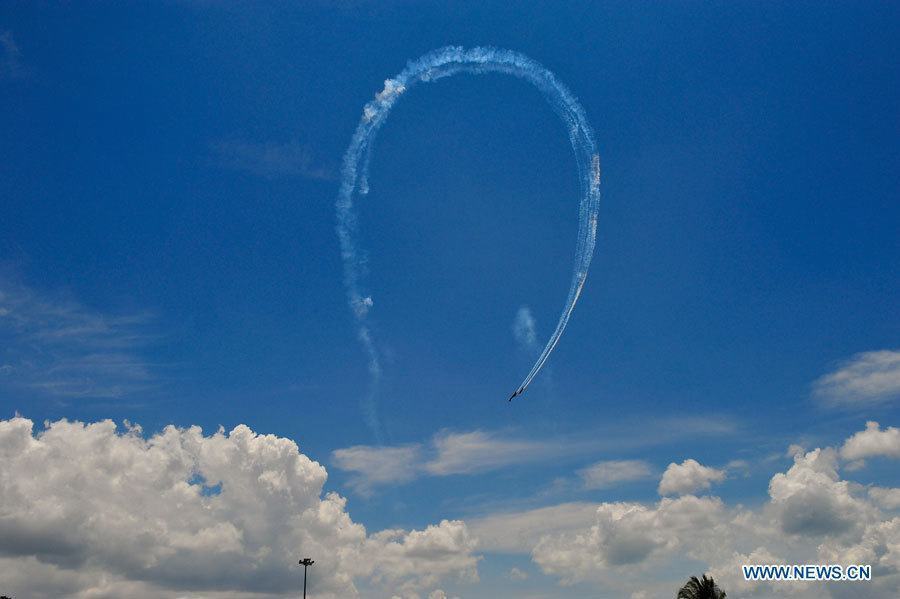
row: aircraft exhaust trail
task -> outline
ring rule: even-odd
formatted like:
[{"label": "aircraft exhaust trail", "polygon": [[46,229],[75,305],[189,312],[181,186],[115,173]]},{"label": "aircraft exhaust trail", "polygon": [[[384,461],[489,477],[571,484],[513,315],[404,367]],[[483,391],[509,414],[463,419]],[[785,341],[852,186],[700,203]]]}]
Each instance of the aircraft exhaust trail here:
[{"label": "aircraft exhaust trail", "polygon": [[541,369],[559,341],[583,288],[595,245],[599,198],[600,166],[593,132],[578,101],[553,73],[525,55],[512,51],[487,47],[446,47],[427,54],[411,62],[396,76],[385,81],[384,88],[364,107],[362,116],[343,159],[342,176],[337,202],[337,229],[344,266],[344,279],[350,305],[359,327],[358,336],[368,356],[371,386],[364,408],[369,424],[378,436],[379,426],[374,400],[381,374],[379,355],[368,324],[368,315],[373,305],[372,297],[363,290],[364,267],[357,240],[358,220],[354,207],[354,196],[368,194],[368,171],[374,139],[399,97],[419,82],[428,82],[460,73],[504,73],[526,80],[539,89],[566,126],[577,164],[582,196],[579,207],[579,219],[573,275],[565,304],[556,327],[530,371],[509,400],[524,392]]}]

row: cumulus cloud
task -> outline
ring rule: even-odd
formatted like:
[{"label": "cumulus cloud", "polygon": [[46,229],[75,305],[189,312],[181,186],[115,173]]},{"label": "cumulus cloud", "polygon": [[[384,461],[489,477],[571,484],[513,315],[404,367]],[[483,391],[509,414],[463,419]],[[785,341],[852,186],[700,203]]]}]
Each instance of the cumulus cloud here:
[{"label": "cumulus cloud", "polygon": [[837,406],[852,406],[867,405],[890,400],[900,397],[900,350],[881,350],[861,353],[854,356],[835,371],[820,378],[813,385],[814,394],[828,405]]},{"label": "cumulus cloud", "polygon": [[597,509],[593,525],[587,530],[543,537],[533,549],[532,558],[544,573],[557,576],[567,584],[594,579],[597,574],[619,567],[640,564],[655,555],[675,556],[700,541],[697,531],[712,532],[715,528],[724,526],[726,509],[719,498],[684,496],[675,499],[664,498],[655,506],[623,502],[601,504]]},{"label": "cumulus cloud", "polygon": [[153,331],[153,317],[147,313],[108,314],[87,307],[74,300],[36,291],[0,275],[0,385],[27,388],[50,396],[62,398],[117,398],[154,388],[161,383],[158,366],[145,356],[149,348],[160,337]]},{"label": "cumulus cloud", "polygon": [[799,444],[794,443],[790,444],[785,454],[788,457],[793,458],[798,455],[805,453],[805,448]]},{"label": "cumulus cloud", "polygon": [[586,489],[596,489],[610,487],[619,483],[645,479],[652,476],[653,472],[650,464],[642,460],[612,460],[598,462],[578,472]]},{"label": "cumulus cloud", "polygon": [[[860,536],[849,543],[840,539],[828,539],[819,547],[818,556],[822,563],[870,564],[873,569],[872,591],[867,590],[866,597],[900,597],[900,517],[871,522],[865,527]],[[832,589],[841,593],[832,592],[833,596],[848,597],[856,597],[860,595],[852,593],[857,589]]]},{"label": "cumulus cloud", "polygon": [[768,598],[786,595],[795,595],[810,591],[804,583],[794,583],[790,586],[780,583],[746,581],[742,574],[741,565],[774,565],[792,563],[793,560],[786,560],[780,556],[776,556],[764,547],[758,547],[747,553],[733,552],[729,558],[722,560],[709,569],[709,573],[721,588],[727,590],[727,598],[755,597]]},{"label": "cumulus cloud", "polygon": [[838,473],[837,452],[831,448],[823,448],[795,456],[793,466],[785,473],[778,473],[770,479],[769,492],[773,514],[782,531],[786,533],[813,536],[833,535],[847,532],[869,519],[872,510],[866,502],[853,494],[850,483],[840,479]]},{"label": "cumulus cloud", "polygon": [[680,464],[672,463],[666,468],[658,487],[659,495],[669,495],[693,493],[702,490],[710,489],[711,483],[724,480],[726,471],[705,466],[693,459],[686,459]]},{"label": "cumulus cloud", "polygon": [[[865,596],[886,599],[900,596],[900,520],[895,512],[900,508],[900,489],[866,486],[842,478],[842,453],[832,446],[804,451],[794,446],[792,464],[783,472],[774,472],[769,481],[767,500],[759,505],[728,504],[718,497],[683,494],[677,497],[663,497],[655,503],[633,502],[570,503],[518,512],[491,514],[467,521],[471,531],[482,540],[482,551],[529,555],[541,572],[557,578],[561,584],[590,584],[612,597],[639,593],[647,597],[668,596],[683,580],[666,578],[670,572],[711,573],[732,598],[757,597],[839,598],[859,596],[860,583],[760,583],[743,581],[740,564],[832,563],[873,565],[873,581],[865,584]],[[633,580],[642,581],[635,590]],[[701,483],[692,483],[697,491]]]},{"label": "cumulus cloud", "polygon": [[862,460],[868,458],[880,456],[895,458],[900,458],[900,428],[891,427],[881,430],[878,423],[870,421],[866,423],[866,429],[853,435],[844,443],[840,451],[841,457],[847,460]]},{"label": "cumulus cloud", "polygon": [[348,514],[344,497],[322,491],[328,475],[323,467],[302,454],[293,440],[257,434],[244,425],[205,436],[198,427],[179,429],[171,426],[146,439],[136,426],[120,432],[111,420],[90,424],[58,420],[35,435],[32,421],[18,417],[0,422],[0,588],[14,596],[44,597],[73,596],[178,597],[193,593],[207,597],[280,597],[296,593],[296,556],[301,553],[316,558],[313,587],[317,597],[358,597],[360,584],[412,593],[431,587],[442,578],[477,580],[477,557],[473,554],[475,542],[462,521],[444,521],[419,531],[389,530],[370,534]]},{"label": "cumulus cloud", "polygon": [[[717,497],[684,494],[651,502],[575,503],[490,515],[464,522],[448,520],[413,531],[394,529],[371,533],[350,518],[344,498],[325,491],[326,469],[301,453],[294,441],[256,433],[244,426],[206,436],[199,428],[168,428],[149,438],[131,424],[120,430],[110,421],[88,424],[59,421],[36,433],[32,422],[18,417],[0,422],[0,588],[14,596],[131,597],[275,598],[296,592],[296,554],[316,558],[312,589],[317,597],[395,596],[407,599],[442,596],[441,581],[478,581],[477,551],[528,554],[538,569],[565,584],[586,583],[624,597],[637,590],[655,596],[679,581],[660,578],[662,572],[711,572],[733,598],[794,595],[798,597],[849,596],[847,585],[799,585],[746,583],[736,567],[743,563],[872,563],[876,579],[866,587],[867,597],[895,597],[900,589],[900,525],[897,489],[863,486],[841,479],[841,452],[830,447],[795,452],[792,466],[770,477],[767,502],[753,508],[727,504]],[[626,587],[635,579],[643,581],[638,589]],[[350,451],[345,459],[360,459]]]},{"label": "cumulus cloud", "polygon": [[470,582],[478,582],[477,558],[472,555],[476,541],[462,521],[444,521],[437,525],[429,526],[424,531],[387,530],[376,533],[369,538],[370,550],[368,558],[373,560],[374,568],[371,576],[375,582],[386,582],[409,591],[424,587],[432,586],[445,577],[451,576]]},{"label": "cumulus cloud", "polygon": [[869,497],[878,505],[887,510],[900,510],[900,488],[869,487],[868,490]]}]

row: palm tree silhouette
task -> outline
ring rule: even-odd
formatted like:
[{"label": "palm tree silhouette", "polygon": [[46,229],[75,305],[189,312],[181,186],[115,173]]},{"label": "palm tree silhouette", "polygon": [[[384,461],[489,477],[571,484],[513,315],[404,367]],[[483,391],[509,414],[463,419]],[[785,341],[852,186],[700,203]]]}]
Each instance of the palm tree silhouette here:
[{"label": "palm tree silhouette", "polygon": [[688,581],[677,593],[676,599],[726,599],[726,593],[719,588],[712,578],[704,574],[700,580],[693,575]]}]

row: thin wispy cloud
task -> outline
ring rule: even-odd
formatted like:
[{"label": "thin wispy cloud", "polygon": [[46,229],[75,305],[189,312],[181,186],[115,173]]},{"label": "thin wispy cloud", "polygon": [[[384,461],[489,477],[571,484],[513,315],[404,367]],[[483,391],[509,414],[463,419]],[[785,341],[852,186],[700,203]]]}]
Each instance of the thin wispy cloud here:
[{"label": "thin wispy cloud", "polygon": [[[668,443],[687,438],[710,437],[732,434],[737,428],[730,420],[710,416],[705,418],[661,418],[651,425],[641,422],[617,424],[602,432],[594,430],[590,435],[569,434],[548,438],[528,438],[505,431],[476,430],[463,432],[441,431],[435,434],[427,444],[409,444],[397,446],[356,446],[335,450],[332,454],[332,463],[339,469],[353,474],[347,484],[359,493],[368,494],[380,486],[405,483],[424,476],[474,475],[509,468],[612,451],[634,450]],[[596,472],[589,472],[591,466],[579,473],[584,484],[600,485],[646,478],[652,470],[649,465],[638,461],[622,460],[596,463]]]},{"label": "thin wispy cloud", "polygon": [[867,406],[900,398],[900,350],[880,350],[860,353],[845,362],[836,370],[818,379],[813,385],[813,395],[827,405],[837,407]]},{"label": "thin wispy cloud", "polygon": [[213,163],[223,168],[245,172],[271,180],[281,178],[297,177],[316,180],[332,180],[334,176],[331,170],[316,161],[312,149],[307,145],[295,140],[284,142],[257,142],[230,140],[210,143],[211,159]]},{"label": "thin wispy cloud", "polygon": [[647,479],[653,476],[653,466],[644,460],[608,460],[595,463],[583,469],[578,472],[585,488],[590,489],[608,488],[621,483]]},{"label": "thin wispy cloud", "polygon": [[145,357],[144,351],[160,337],[152,330],[153,318],[149,313],[105,314],[74,301],[39,293],[29,287],[0,278],[0,385],[31,389],[48,396],[60,398],[118,398],[157,386],[160,382],[155,365]]},{"label": "thin wispy cloud", "polygon": [[703,416],[690,416],[658,417],[651,422],[641,421],[628,421],[617,423],[604,432],[601,440],[595,441],[596,447],[606,450],[630,450],[646,447],[658,446],[688,438],[733,435],[739,430],[736,422],[731,418],[719,415],[710,414]]},{"label": "thin wispy cloud", "polygon": [[548,441],[511,438],[497,433],[482,431],[474,431],[463,433],[441,433],[432,440],[437,455],[423,467],[430,474],[441,476],[456,474],[472,474],[494,470],[509,466],[547,460],[568,452],[567,448]]},{"label": "thin wispy cloud", "polygon": [[521,439],[495,432],[477,430],[468,432],[441,431],[433,437],[426,448],[417,443],[398,446],[353,446],[332,451],[332,463],[339,469],[353,474],[347,484],[356,491],[364,495],[370,494],[375,487],[391,484],[401,484],[423,476],[446,476],[482,473],[516,465],[551,459],[570,450],[553,443]]},{"label": "thin wispy cloud", "polygon": [[348,481],[349,486],[362,495],[369,495],[375,486],[409,481],[417,476],[421,462],[421,445],[409,445],[396,447],[382,447],[356,446],[336,450],[332,454],[332,461],[337,468],[357,474]]}]

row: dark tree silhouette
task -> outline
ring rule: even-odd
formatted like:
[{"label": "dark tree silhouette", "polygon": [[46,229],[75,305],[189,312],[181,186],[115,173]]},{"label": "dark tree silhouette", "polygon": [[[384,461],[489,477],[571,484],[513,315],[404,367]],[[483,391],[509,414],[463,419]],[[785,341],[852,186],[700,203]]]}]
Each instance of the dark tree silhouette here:
[{"label": "dark tree silhouette", "polygon": [[719,588],[712,578],[704,574],[701,579],[692,576],[684,586],[677,592],[676,599],[726,599],[726,593]]}]

